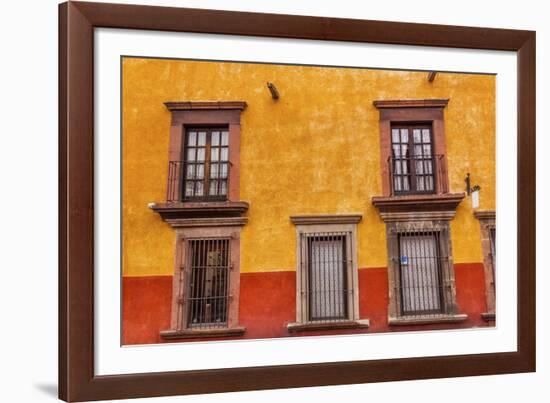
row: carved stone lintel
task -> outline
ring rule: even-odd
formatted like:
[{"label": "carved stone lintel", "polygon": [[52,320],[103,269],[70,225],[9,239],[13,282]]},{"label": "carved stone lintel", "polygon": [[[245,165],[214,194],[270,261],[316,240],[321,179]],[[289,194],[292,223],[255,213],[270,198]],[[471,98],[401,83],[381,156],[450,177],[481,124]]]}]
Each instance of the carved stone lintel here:
[{"label": "carved stone lintel", "polygon": [[171,111],[184,110],[232,110],[230,109],[244,110],[247,106],[246,102],[242,101],[172,101],[164,103],[167,108]]},{"label": "carved stone lintel", "polygon": [[450,99],[420,99],[418,100],[412,99],[410,100],[379,100],[373,101],[374,106],[379,109],[400,108],[444,108],[448,103]]},{"label": "carved stone lintel", "polygon": [[343,224],[355,224],[360,222],[362,218],[362,214],[336,214],[334,215],[298,215],[290,217],[291,222],[297,225],[302,225]]},{"label": "carved stone lintel", "polygon": [[242,226],[246,225],[248,221],[248,217],[210,217],[208,218],[169,218],[165,220],[170,225],[175,228],[182,228],[205,227],[217,227],[238,226]]}]

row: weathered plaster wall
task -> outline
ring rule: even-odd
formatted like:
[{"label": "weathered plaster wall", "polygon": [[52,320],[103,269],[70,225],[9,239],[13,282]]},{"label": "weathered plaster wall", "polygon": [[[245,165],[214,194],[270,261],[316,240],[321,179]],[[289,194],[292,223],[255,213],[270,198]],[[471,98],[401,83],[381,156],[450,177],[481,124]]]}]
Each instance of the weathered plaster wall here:
[{"label": "weathered plaster wall", "polygon": [[[249,224],[243,228],[241,244],[241,272],[264,272],[293,270],[295,263],[295,229],[288,219],[291,214],[313,214],[362,213],[364,219],[358,227],[358,267],[385,267],[387,262],[384,225],[370,201],[371,197],[381,194],[380,155],[378,113],[371,101],[382,99],[451,98],[445,113],[445,124],[450,187],[453,192],[463,192],[466,172],[472,173],[472,183],[481,185],[481,209],[495,209],[495,77],[486,75],[439,74],[433,83],[427,82],[426,73],[352,69],[125,58],[123,64],[123,270],[125,276],[169,275],[173,272],[174,231],[146,206],[149,202],[165,200],[170,114],[163,105],[164,101],[195,100],[241,100],[249,103],[242,115],[241,150],[241,199],[250,202]],[[482,262],[479,222],[474,218],[469,197],[463,201],[452,224],[453,251],[455,263]],[[266,87],[266,81],[274,82],[281,93],[281,100],[273,101]]]}]

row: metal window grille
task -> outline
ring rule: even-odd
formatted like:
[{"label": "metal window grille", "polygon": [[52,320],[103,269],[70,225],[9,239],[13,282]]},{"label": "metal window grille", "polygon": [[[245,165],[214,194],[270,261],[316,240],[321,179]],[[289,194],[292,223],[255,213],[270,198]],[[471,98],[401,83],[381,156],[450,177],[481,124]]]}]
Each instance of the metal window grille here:
[{"label": "metal window grille", "polygon": [[227,316],[229,300],[229,239],[198,239],[196,240],[189,240],[187,245],[189,270],[188,293],[185,301],[187,308],[187,327],[192,328],[227,327]]},{"label": "metal window grille", "polygon": [[300,259],[301,269],[300,278],[302,294],[302,317],[304,322],[313,322],[318,323],[342,321],[349,318],[353,305],[350,301],[352,291],[349,286],[348,269],[352,265],[349,241],[351,237],[351,232],[323,232],[321,233],[313,233],[301,234],[301,255]]},{"label": "metal window grille", "polygon": [[400,308],[401,316],[417,316],[436,315],[448,313],[450,308],[447,303],[450,299],[444,286],[446,278],[449,278],[450,262],[447,256],[444,256],[441,246],[442,238],[441,232],[437,230],[419,230],[415,229],[410,231],[401,231],[398,235],[399,264],[398,276]]},{"label": "metal window grille", "polygon": [[432,132],[430,126],[393,126],[391,132],[392,154],[388,161],[390,176],[390,188],[393,194],[402,194],[435,193],[438,189],[443,193],[447,191],[446,176],[444,161],[444,156],[433,154]]},{"label": "metal window grille", "polygon": [[213,200],[226,200],[229,187],[229,173],[230,169],[229,154],[229,131],[225,128],[202,128],[198,129],[187,129],[185,134],[184,161],[169,161],[169,186],[167,194],[167,201],[194,200],[208,199]]}]

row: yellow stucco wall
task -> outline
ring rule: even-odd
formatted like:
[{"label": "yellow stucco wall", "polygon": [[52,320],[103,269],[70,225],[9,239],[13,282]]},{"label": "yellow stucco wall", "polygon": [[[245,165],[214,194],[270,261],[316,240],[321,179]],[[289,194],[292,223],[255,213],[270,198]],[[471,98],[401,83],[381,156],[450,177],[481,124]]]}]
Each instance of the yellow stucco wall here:
[{"label": "yellow stucco wall", "polygon": [[[451,98],[445,112],[445,124],[450,191],[463,192],[466,172],[472,173],[472,184],[480,184],[480,209],[495,209],[495,76],[488,75],[439,74],[432,84],[426,80],[427,73],[314,67],[124,58],[123,63],[123,275],[163,275],[172,273],[175,231],[146,205],[164,200],[166,191],[170,114],[163,104],[167,101],[228,100],[246,101],[248,105],[241,118],[241,199],[250,202],[249,223],[243,228],[241,246],[241,272],[293,270],[295,266],[295,229],[288,219],[290,215],[311,214],[362,213],[364,219],[358,228],[358,267],[386,267],[385,228],[370,200],[381,192],[379,128],[379,113],[371,101],[385,99]],[[482,261],[478,221],[473,217],[470,198],[466,198],[459,207],[452,228],[454,260],[458,263]],[[275,83],[281,94],[280,101],[273,101],[266,87],[268,81]]]}]

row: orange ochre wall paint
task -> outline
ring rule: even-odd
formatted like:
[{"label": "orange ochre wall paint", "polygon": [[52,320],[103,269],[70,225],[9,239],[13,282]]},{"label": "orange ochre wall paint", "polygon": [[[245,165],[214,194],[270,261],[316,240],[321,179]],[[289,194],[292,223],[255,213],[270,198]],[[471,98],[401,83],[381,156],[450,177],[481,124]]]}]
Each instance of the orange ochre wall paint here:
[{"label": "orange ochre wall paint", "polygon": [[[387,319],[388,297],[388,280],[386,267],[359,269],[359,306],[361,319],[370,319],[370,325],[368,329],[357,330],[311,331],[294,334],[287,331],[287,324],[295,321],[295,296],[296,284],[295,271],[241,273],[239,315],[240,325],[246,327],[246,333],[238,338],[250,339],[355,333],[374,333],[413,330],[417,331],[424,330],[493,326],[495,322],[487,323],[481,317],[481,313],[486,311],[484,276],[484,268],[482,263],[461,263],[454,265],[458,305],[460,312],[468,315],[468,320],[459,324],[445,324],[402,326],[388,326]],[[160,331],[169,328],[172,291],[172,276],[152,276],[134,277],[124,276],[123,281],[123,315],[125,319],[122,344],[147,344],[164,342],[159,335]],[[202,339],[191,339],[197,341]]]}]

